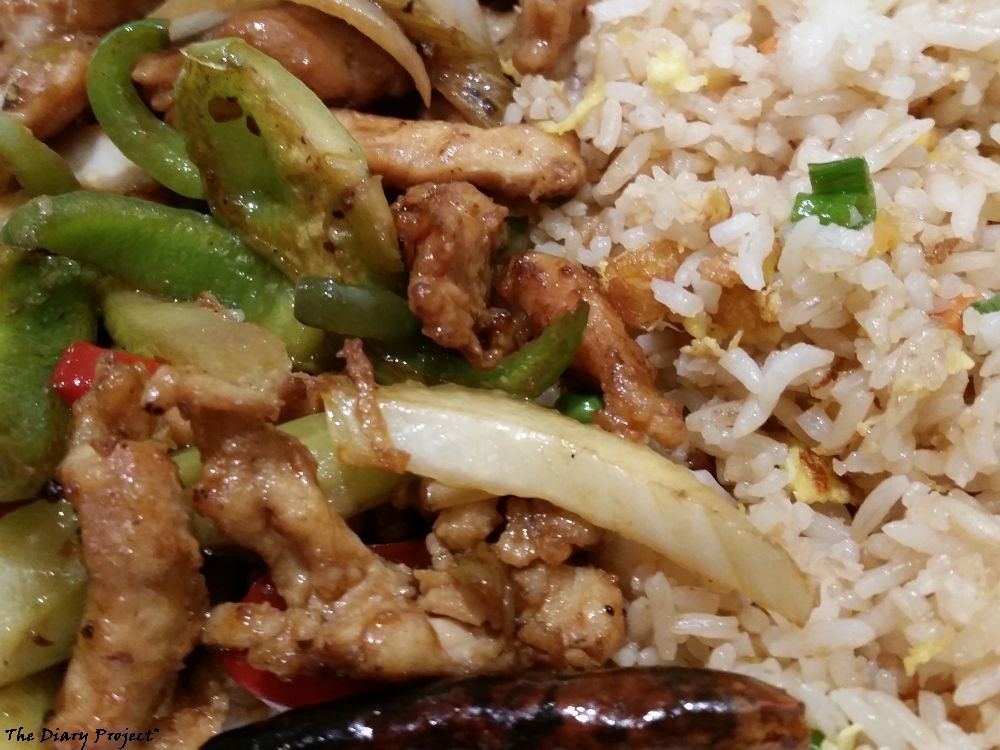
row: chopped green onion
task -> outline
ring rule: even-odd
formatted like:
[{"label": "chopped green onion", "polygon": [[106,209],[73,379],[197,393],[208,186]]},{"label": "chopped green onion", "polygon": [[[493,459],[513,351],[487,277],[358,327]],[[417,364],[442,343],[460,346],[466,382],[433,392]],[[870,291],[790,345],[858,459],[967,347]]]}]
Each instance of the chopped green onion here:
[{"label": "chopped green onion", "polygon": [[809,169],[812,192],[797,194],[790,219],[794,222],[810,216],[817,216],[823,225],[835,224],[852,229],[858,229],[874,221],[877,213],[874,188],[867,163],[861,156],[833,162],[810,164]]},{"label": "chopped green onion", "polygon": [[814,193],[825,194],[846,193],[873,194],[873,186],[867,163],[862,157],[854,157],[837,161],[824,163],[813,163],[808,166],[811,185]]},{"label": "chopped green onion", "polygon": [[988,299],[970,304],[973,309],[982,314],[988,314],[998,312],[1000,312],[1000,294],[996,294]]},{"label": "chopped green onion", "polygon": [[809,742],[809,750],[820,750],[825,739],[825,734],[821,731],[817,729],[813,729],[810,733]]},{"label": "chopped green onion", "polygon": [[597,394],[584,394],[568,392],[559,397],[555,405],[556,409],[562,413],[584,424],[591,424],[593,420],[593,415],[604,407],[603,398]]}]

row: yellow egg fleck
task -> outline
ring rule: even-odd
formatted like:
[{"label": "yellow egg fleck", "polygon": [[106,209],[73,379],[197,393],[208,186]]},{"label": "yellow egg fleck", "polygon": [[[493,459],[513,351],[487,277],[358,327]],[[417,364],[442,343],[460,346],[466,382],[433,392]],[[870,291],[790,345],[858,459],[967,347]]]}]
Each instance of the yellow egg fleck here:
[{"label": "yellow egg fleck", "polygon": [[551,120],[539,122],[537,126],[546,133],[560,135],[575,130],[583,123],[593,110],[606,99],[606,87],[603,77],[597,75],[586,90],[581,100],[563,120],[556,122]]}]

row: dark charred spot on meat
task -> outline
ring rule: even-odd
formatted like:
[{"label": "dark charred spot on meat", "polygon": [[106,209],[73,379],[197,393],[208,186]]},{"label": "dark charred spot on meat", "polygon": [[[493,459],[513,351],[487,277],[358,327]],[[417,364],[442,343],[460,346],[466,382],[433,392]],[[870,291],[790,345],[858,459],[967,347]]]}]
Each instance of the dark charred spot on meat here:
[{"label": "dark charred spot on meat", "polygon": [[88,621],[82,627],[80,631],[81,637],[87,640],[91,640],[94,635],[95,627],[93,623]]},{"label": "dark charred spot on meat", "polygon": [[261,131],[259,125],[255,119],[252,115],[248,115],[246,119],[246,126],[249,132],[253,135],[258,137],[261,135]]}]

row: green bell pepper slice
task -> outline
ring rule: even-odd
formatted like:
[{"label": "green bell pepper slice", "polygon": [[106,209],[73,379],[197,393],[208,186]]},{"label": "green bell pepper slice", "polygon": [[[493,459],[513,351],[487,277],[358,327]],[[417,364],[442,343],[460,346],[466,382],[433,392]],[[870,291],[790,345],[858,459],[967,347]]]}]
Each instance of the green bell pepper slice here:
[{"label": "green bell pepper slice", "polygon": [[237,38],[193,44],[184,50],[185,62],[176,90],[176,120],[186,137],[189,152],[202,173],[211,210],[221,220],[237,228],[248,243],[295,279],[305,276],[331,277],[347,284],[388,287],[401,285],[403,269],[393,219],[379,179],[371,175],[361,148],[314,93],[276,61]]},{"label": "green bell pepper slice", "polygon": [[69,421],[69,412],[49,384],[52,372],[63,351],[74,341],[92,341],[96,334],[96,306],[90,283],[77,264],[64,258],[48,256],[39,253],[17,254],[6,251],[0,260],[0,429],[0,501],[12,501],[34,497],[47,481],[63,452]]},{"label": "green bell pepper slice", "polygon": [[53,197],[36,198],[13,211],[0,231],[0,241],[20,250],[42,248],[90,265],[147,292],[178,300],[192,300],[209,291],[226,306],[239,308],[249,320],[277,334],[283,340],[293,361],[304,369],[316,369],[323,347],[324,332],[305,327],[294,318],[292,284],[280,271],[246,246],[238,235],[199,212],[169,207],[136,198],[79,191]]},{"label": "green bell pepper slice", "polygon": [[157,19],[145,19],[124,24],[109,33],[94,52],[87,73],[87,92],[94,115],[112,142],[131,160],[164,186],[187,198],[203,198],[202,180],[198,169],[188,156],[183,136],[151,112],[140,97],[132,81],[131,73],[136,60],[142,55],[163,50],[170,46],[169,22]]},{"label": "green bell pepper slice", "polygon": [[350,286],[328,278],[307,278],[298,282],[295,293],[295,315],[302,323],[337,334],[379,340],[394,340],[418,337],[422,326],[420,319],[411,312],[406,299],[387,290]]},{"label": "green bell pepper slice", "polygon": [[574,357],[582,342],[588,317],[589,306],[582,302],[574,311],[554,320],[539,336],[505,358],[493,369],[486,371],[477,369],[461,355],[428,342],[395,346],[384,345],[371,347],[376,376],[380,383],[388,384],[405,380],[417,380],[428,384],[449,382],[473,388],[498,389],[514,395],[535,399],[557,382]]},{"label": "green bell pepper slice", "polygon": [[73,172],[63,158],[44,143],[36,138],[28,128],[13,114],[0,112],[0,163],[7,163],[23,189],[32,196],[47,194],[52,195],[79,189],[79,184]]}]

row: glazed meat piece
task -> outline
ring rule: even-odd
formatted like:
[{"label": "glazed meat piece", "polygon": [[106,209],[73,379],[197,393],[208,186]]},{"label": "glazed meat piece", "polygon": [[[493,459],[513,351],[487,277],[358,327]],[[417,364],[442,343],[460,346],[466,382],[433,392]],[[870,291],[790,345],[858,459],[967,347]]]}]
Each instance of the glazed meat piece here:
[{"label": "glazed meat piece", "polygon": [[[164,444],[148,439],[154,422],[140,407],[145,376],[140,367],[100,363],[93,390],[77,403],[71,447],[57,474],[66,495],[76,510],[80,522],[84,562],[88,572],[87,600],[82,623],[52,721],[66,731],[145,729],[150,726],[157,708],[169,697],[184,660],[198,640],[208,603],[205,584],[200,574],[201,558],[198,545],[189,530],[189,511],[176,470]],[[76,749],[77,743],[65,743],[60,747]]]},{"label": "glazed meat piece", "polygon": [[606,405],[595,416],[595,423],[637,441],[652,437],[664,447],[676,447],[686,438],[681,408],[659,391],[655,381],[655,371],[643,352],[629,335],[623,322],[599,289],[598,280],[586,269],[573,261],[537,253],[528,253],[514,257],[505,269],[498,286],[500,294],[508,303],[526,311],[535,330],[541,330],[559,316],[573,311],[582,300],[590,304],[590,311],[583,343],[574,361],[574,368],[599,382]]},{"label": "glazed meat piece", "polygon": [[[325,101],[352,108],[363,108],[382,98],[405,94],[414,86],[409,76],[389,54],[345,22],[309,7],[285,3],[273,7],[238,12],[230,16],[209,35],[214,38],[239,37],[278,61]],[[132,76],[145,90],[154,109],[168,111],[173,105],[173,89],[183,61],[180,51],[174,50],[141,58]]]},{"label": "glazed meat piece", "polygon": [[571,668],[592,669],[606,664],[625,643],[624,603],[622,593],[608,573],[592,567],[550,566],[538,564],[512,574],[517,585],[518,639],[542,655],[532,660],[559,669]]},{"label": "glazed meat piece", "polygon": [[553,136],[527,125],[515,125],[486,129],[464,124],[434,121],[410,121],[337,109],[333,112],[363,148],[371,171],[382,176],[388,186],[404,189],[423,183],[466,181],[489,193],[508,198],[528,197],[534,201],[574,194],[584,183],[587,175],[575,136]]},{"label": "glazed meat piece", "polygon": [[570,512],[562,510],[543,500],[511,497],[506,500],[506,525],[496,544],[496,549],[501,560],[511,566],[521,568],[539,560],[551,565],[557,565],[566,561],[575,549],[595,546],[601,539],[600,530]]},{"label": "glazed meat piece", "polygon": [[87,108],[86,73],[91,53],[100,35],[126,20],[142,16],[158,4],[155,0],[0,0],[0,104],[3,110],[18,114],[38,138],[46,139],[59,132]]},{"label": "glazed meat piece", "polygon": [[523,74],[537,74],[545,72],[556,63],[570,38],[574,23],[581,19],[588,0],[522,0],[520,17],[517,24],[513,62],[518,71]]},{"label": "glazed meat piece", "polygon": [[[233,540],[261,555],[288,607],[284,612],[266,604],[224,604],[213,610],[206,627],[204,642],[217,647],[247,650],[250,664],[284,676],[325,669],[388,679],[461,673],[488,668],[488,664],[466,662],[467,652],[450,652],[438,634],[435,621],[418,606],[416,583],[407,569],[385,561],[367,548],[330,507],[315,482],[316,462],[301,444],[262,419],[262,411],[238,398],[216,393],[210,379],[194,378],[171,368],[161,368],[148,389],[149,403],[159,411],[175,405],[190,420],[203,463],[202,477],[194,492],[195,506]],[[218,409],[228,399],[227,409]]]},{"label": "glazed meat piece", "polygon": [[410,189],[393,204],[392,208],[405,262],[409,270],[408,300],[411,310],[423,321],[423,333],[442,346],[459,350],[476,366],[486,369],[496,364],[505,352],[497,349],[484,351],[480,337],[491,328],[494,318],[487,309],[487,300],[492,280],[491,257],[504,240],[507,210],[496,204],[468,182],[419,185]]}]

